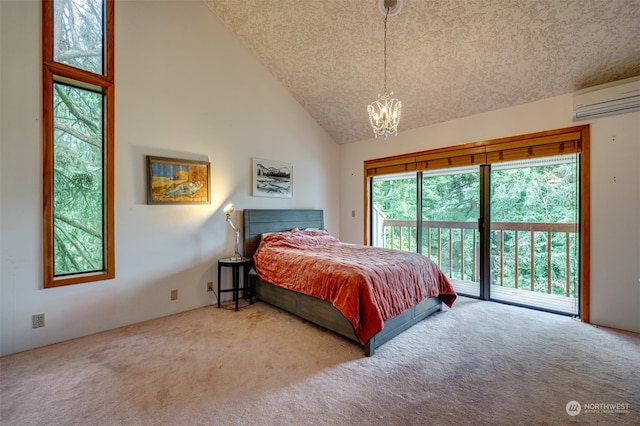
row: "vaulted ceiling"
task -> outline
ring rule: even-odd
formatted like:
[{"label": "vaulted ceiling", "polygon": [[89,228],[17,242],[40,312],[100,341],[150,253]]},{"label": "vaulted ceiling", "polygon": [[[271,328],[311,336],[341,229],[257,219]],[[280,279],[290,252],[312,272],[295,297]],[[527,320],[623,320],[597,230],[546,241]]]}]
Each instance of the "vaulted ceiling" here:
[{"label": "vaulted ceiling", "polygon": [[[582,88],[630,77],[640,75],[640,0],[404,0],[400,14],[388,19],[388,86],[403,103],[399,132],[470,115],[569,93]],[[383,91],[383,33],[384,17],[378,7],[378,0],[203,0],[209,7],[293,95],[297,100],[339,144],[348,143],[374,137],[365,108]]]}]

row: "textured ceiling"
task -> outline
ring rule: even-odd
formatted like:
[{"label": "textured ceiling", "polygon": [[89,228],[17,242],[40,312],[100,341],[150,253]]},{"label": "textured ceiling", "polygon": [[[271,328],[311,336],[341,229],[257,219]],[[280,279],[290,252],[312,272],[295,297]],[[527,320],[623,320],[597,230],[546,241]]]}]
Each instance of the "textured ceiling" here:
[{"label": "textured ceiling", "polygon": [[[405,0],[401,12],[388,21],[388,86],[403,103],[399,132],[457,118],[572,92],[578,89],[634,76],[640,75],[640,0]],[[384,18],[377,6],[378,0],[204,0],[210,9],[220,18],[337,142],[343,144],[373,137],[365,107],[383,91],[383,32]]]}]

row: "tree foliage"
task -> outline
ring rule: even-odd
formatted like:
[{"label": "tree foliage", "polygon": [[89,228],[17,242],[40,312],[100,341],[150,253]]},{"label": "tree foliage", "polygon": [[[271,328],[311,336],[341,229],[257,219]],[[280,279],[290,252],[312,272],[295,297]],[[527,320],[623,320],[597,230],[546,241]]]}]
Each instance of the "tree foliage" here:
[{"label": "tree foliage", "polygon": [[99,74],[103,73],[103,4],[101,0],[55,0],[54,7],[54,61]]}]

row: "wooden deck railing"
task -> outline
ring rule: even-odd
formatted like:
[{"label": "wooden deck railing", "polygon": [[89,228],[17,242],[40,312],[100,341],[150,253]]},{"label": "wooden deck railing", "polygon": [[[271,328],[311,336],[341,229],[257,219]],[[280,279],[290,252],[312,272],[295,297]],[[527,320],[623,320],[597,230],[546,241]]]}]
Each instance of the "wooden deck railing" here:
[{"label": "wooden deck railing", "polygon": [[[492,284],[532,290],[557,295],[559,290],[553,291],[554,286],[564,287],[562,293],[567,296],[575,296],[576,265],[571,266],[577,247],[577,225],[572,223],[543,223],[491,222],[491,256]],[[478,224],[474,222],[448,221],[424,221],[423,226],[423,242],[422,253],[432,259],[449,277],[479,282],[479,241]],[[378,245],[416,252],[416,222],[400,220],[381,220],[382,229]],[[540,261],[541,256],[547,265],[536,272],[536,260]],[[559,263],[558,258],[564,258]]]}]

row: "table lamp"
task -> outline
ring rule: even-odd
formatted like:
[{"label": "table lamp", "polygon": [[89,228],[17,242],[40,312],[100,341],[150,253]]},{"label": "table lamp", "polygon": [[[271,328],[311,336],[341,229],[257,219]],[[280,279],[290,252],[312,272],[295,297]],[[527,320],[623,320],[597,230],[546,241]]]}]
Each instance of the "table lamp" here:
[{"label": "table lamp", "polygon": [[223,210],[226,216],[226,220],[229,224],[235,233],[235,253],[233,257],[230,258],[233,260],[238,260],[242,259],[242,255],[239,252],[239,238],[240,232],[238,228],[234,225],[229,215],[234,211],[234,207],[232,203],[230,203],[225,206]]}]

